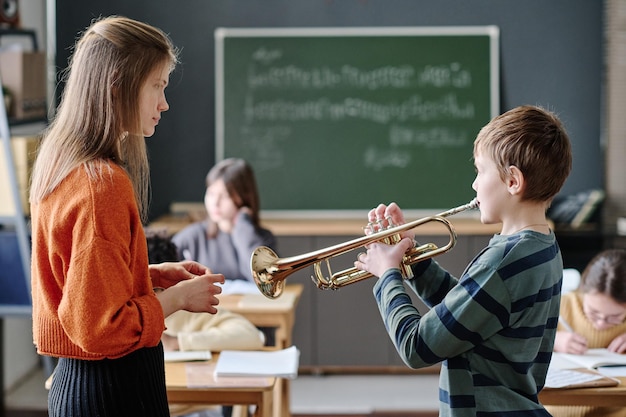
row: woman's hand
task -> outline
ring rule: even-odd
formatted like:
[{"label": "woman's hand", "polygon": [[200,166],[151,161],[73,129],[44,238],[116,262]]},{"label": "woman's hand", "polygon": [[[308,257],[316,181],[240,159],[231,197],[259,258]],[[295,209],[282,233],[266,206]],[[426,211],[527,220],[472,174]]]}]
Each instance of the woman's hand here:
[{"label": "woman's hand", "polygon": [[557,331],[555,339],[554,350],[556,352],[566,353],[573,354],[584,354],[587,350],[587,340],[583,336],[573,332],[567,331]]},{"label": "woman's hand", "polygon": [[189,260],[178,262],[168,262],[157,264],[153,264],[149,265],[149,271],[154,287],[168,288],[175,285],[181,281],[191,279],[206,274],[210,274],[211,272],[209,268],[197,262]]},{"label": "woman's hand", "polygon": [[626,334],[622,334],[622,335],[617,336],[607,347],[608,350],[612,352],[619,353],[625,353],[626,351]]},{"label": "woman's hand", "polygon": [[193,312],[206,312],[214,314],[218,311],[216,307],[219,303],[217,296],[222,290],[221,286],[215,284],[224,284],[224,276],[221,274],[213,274],[209,273],[207,268],[207,273],[200,275],[195,275],[188,279],[182,279],[176,284],[158,293],[157,296],[162,306],[164,314],[166,317],[178,310],[185,310]]}]

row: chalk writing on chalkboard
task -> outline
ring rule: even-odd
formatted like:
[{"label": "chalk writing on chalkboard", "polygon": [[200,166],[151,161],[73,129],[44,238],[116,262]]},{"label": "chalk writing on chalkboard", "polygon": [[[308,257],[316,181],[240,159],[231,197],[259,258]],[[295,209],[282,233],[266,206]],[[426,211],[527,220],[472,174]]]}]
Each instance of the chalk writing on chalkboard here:
[{"label": "chalk writing on chalkboard", "polygon": [[216,30],[216,127],[217,159],[232,156],[244,157],[254,166],[262,198],[263,210],[295,213],[362,212],[381,202],[395,201],[407,209],[444,209],[459,205],[472,197],[471,183],[474,173],[471,157],[474,138],[482,126],[498,113],[497,62],[497,27],[472,28],[222,29]]}]

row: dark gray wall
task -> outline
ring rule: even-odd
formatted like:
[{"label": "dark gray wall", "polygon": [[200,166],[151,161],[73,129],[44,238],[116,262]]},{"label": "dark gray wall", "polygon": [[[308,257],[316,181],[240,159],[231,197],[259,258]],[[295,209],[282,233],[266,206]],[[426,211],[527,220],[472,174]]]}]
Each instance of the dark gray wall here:
[{"label": "dark gray wall", "polygon": [[151,217],[165,214],[171,201],[201,201],[204,193],[204,176],[214,162],[214,28],[221,27],[429,26],[498,25],[501,32],[501,110],[505,111],[520,104],[538,104],[557,112],[565,123],[573,142],[574,169],[562,192],[568,194],[595,187],[603,187],[604,165],[600,140],[602,116],[601,89],[603,74],[603,2],[584,0],[258,0],[188,0],[174,1],[152,0],[57,0],[57,67],[65,67],[75,37],[94,17],[118,14],[149,22],[168,32],[181,51],[182,64],[171,78],[167,94],[171,109],[164,115],[155,135],[147,140],[152,162],[153,197]]}]

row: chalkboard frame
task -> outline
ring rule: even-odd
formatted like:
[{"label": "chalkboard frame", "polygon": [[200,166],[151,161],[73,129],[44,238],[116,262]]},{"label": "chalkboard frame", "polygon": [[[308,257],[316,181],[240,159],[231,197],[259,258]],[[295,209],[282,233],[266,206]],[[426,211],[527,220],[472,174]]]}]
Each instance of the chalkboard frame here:
[{"label": "chalkboard frame", "polygon": [[[215,80],[216,102],[215,106],[216,126],[215,149],[217,162],[228,156],[225,151],[226,147],[225,128],[225,94],[225,40],[230,37],[340,37],[379,36],[383,37],[394,36],[422,37],[427,36],[487,36],[489,40],[489,100],[490,118],[499,114],[500,93],[499,88],[499,27],[492,25],[486,26],[449,26],[427,27],[323,27],[301,28],[216,28],[215,33]],[[363,207],[363,209],[287,209],[273,208],[262,211],[262,218],[361,218],[372,207]],[[404,208],[407,216],[421,217],[449,209],[451,207],[429,208]],[[468,201],[459,201],[460,206]]]}]

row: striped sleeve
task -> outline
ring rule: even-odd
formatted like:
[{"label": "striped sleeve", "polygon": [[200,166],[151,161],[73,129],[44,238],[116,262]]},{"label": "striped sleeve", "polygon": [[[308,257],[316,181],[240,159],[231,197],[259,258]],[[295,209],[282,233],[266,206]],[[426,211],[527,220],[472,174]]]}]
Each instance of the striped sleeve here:
[{"label": "striped sleeve", "polygon": [[[475,258],[458,281],[434,261],[414,268],[419,272],[412,281],[404,282],[398,270],[388,270],[375,284],[374,293],[384,324],[400,356],[409,367],[418,368],[442,362],[440,385],[441,415],[465,416],[548,415],[537,399],[537,393],[543,386],[553,346],[559,310],[562,263],[559,249],[553,234],[545,235],[532,232],[508,236],[495,236],[488,247]],[[412,288],[432,308],[422,316],[410,299],[406,287]]]}]

